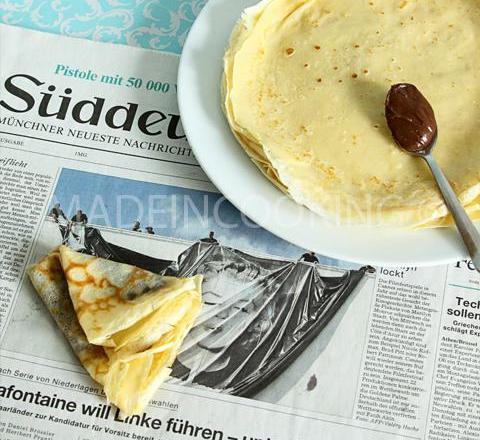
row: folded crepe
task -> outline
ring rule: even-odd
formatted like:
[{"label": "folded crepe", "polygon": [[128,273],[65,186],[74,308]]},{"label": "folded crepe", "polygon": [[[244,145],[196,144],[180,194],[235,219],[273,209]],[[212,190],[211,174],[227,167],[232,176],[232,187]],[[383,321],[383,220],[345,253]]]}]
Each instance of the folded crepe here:
[{"label": "folded crepe", "polygon": [[170,368],[178,353],[185,337],[192,326],[201,309],[201,276],[186,278],[165,277],[131,266],[75,252],[65,246],[60,246],[27,271],[32,283],[82,364],[91,376],[103,386],[107,399],[116,405],[125,415],[136,414],[143,410],[157,389],[170,373]]}]

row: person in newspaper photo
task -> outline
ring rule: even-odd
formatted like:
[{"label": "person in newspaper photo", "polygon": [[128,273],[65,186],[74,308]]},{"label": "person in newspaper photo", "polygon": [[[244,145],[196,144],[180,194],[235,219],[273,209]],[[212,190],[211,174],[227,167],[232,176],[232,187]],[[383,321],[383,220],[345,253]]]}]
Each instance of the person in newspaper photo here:
[{"label": "person in newspaper photo", "polygon": [[132,231],[137,232],[142,232],[141,228],[141,224],[139,220],[135,221],[131,229]]},{"label": "person in newspaper photo", "polygon": [[218,244],[218,240],[213,236],[215,236],[215,232],[214,231],[210,231],[208,237],[204,238],[203,237],[200,241],[207,243],[214,244]]},{"label": "person in newspaper photo", "polygon": [[71,221],[76,224],[81,225],[86,225],[88,222],[88,218],[86,214],[80,209],[78,210],[77,210],[75,214],[72,216]]},{"label": "person in newspaper photo", "polygon": [[57,223],[60,217],[64,219],[65,220],[67,220],[67,218],[60,206],[60,203],[56,203],[51,210],[49,214],[50,216],[54,218]]}]

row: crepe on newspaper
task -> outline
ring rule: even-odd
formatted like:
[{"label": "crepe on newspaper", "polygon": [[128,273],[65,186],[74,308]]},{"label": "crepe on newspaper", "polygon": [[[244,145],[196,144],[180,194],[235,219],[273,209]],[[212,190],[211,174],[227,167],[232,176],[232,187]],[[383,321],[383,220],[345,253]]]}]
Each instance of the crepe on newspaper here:
[{"label": "crepe on newspaper", "polygon": [[118,407],[125,415],[136,414],[144,409],[161,383],[169,376],[171,366],[186,335],[192,326],[201,309],[201,276],[186,278],[165,277],[131,266],[76,252],[65,246],[60,246],[38,263],[30,267],[28,273],[33,285],[85,368],[92,377],[103,386],[107,399]]},{"label": "crepe on newspaper", "polygon": [[434,107],[439,127],[439,137],[434,153],[471,216],[480,220],[480,151],[477,140],[480,100],[471,98],[480,95],[480,57],[476,57],[480,27],[480,3],[464,0],[410,1],[292,0],[267,0],[247,10],[234,30],[224,60],[223,97],[224,109],[233,133],[254,162],[272,182],[294,199],[325,218],[358,224],[421,227],[441,226],[449,223],[448,211],[429,171],[422,161],[406,154],[395,146],[387,127],[383,111],[386,94],[393,83],[407,82],[415,84]]}]

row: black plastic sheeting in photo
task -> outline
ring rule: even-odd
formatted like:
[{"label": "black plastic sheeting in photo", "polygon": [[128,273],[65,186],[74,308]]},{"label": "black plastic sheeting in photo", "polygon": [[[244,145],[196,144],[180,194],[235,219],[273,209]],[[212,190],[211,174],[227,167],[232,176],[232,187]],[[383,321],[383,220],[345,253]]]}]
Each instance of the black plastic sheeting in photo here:
[{"label": "black plastic sheeting in photo", "polygon": [[[154,273],[161,273],[165,271],[173,261],[154,258],[120,246],[107,242],[102,236],[98,229],[86,226],[82,230],[82,242],[83,249],[75,249],[102,258],[139,267]],[[59,225],[63,243],[67,245],[71,244],[70,240],[73,233],[69,226]]]},{"label": "black plastic sheeting in photo", "polygon": [[356,287],[365,274],[365,269],[345,271],[340,277],[322,277],[320,266],[309,263],[259,258],[232,248],[201,243],[196,243],[179,256],[178,266],[173,273],[179,276],[204,275],[203,288],[204,310],[184,342],[183,349],[174,365],[172,374],[177,380],[213,388],[226,393],[242,396],[250,396],[258,392],[288,367],[321,331]]},{"label": "black plastic sheeting in photo", "polygon": [[184,342],[181,352],[173,366],[172,381],[211,388],[221,392],[242,396],[250,396],[258,392],[288,367],[320,333],[360,282],[368,268],[344,271],[340,276],[323,276],[321,266],[306,262],[261,258],[222,245],[197,242],[188,248],[173,262],[149,257],[112,244],[104,240],[98,230],[86,227],[84,243],[85,251],[100,257],[130,264],[158,273],[177,276],[203,275],[203,311]]}]

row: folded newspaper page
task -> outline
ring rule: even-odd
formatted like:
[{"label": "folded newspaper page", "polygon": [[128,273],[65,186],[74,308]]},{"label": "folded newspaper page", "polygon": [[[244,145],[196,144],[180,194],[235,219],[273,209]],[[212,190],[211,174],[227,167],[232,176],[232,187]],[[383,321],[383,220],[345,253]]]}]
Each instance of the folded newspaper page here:
[{"label": "folded newspaper page", "polygon": [[[254,224],[221,196],[197,164],[183,132],[176,101],[177,55],[49,35],[0,25],[0,438],[4,440],[126,439],[301,440],[389,439],[470,440],[480,439],[480,277],[469,260],[431,268],[370,268],[324,258],[281,240]],[[77,358],[78,349],[55,308],[69,299],[43,302],[26,275],[26,268],[62,244],[73,250],[115,262],[129,264],[161,276],[184,277],[203,276],[203,309],[182,344],[170,375],[142,413],[127,417],[107,401],[101,386],[90,377]]]}]

